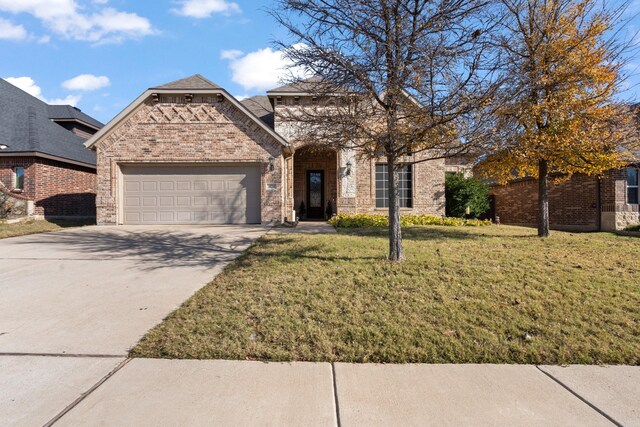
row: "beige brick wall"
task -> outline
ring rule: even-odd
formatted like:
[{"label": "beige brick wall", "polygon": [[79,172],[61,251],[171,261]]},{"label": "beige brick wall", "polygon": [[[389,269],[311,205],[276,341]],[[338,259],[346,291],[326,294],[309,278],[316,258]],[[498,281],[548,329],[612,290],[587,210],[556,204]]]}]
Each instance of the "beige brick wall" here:
[{"label": "beige brick wall", "polygon": [[[443,215],[445,210],[445,163],[443,159],[420,162],[413,165],[413,208],[402,208],[402,213]],[[389,210],[376,208],[375,197],[375,163],[386,163],[385,159],[373,159],[363,156],[357,156],[357,182],[356,213],[379,213],[386,214]],[[421,153],[404,160],[408,161],[417,161],[428,158],[429,153]]]},{"label": "beige brick wall", "polygon": [[[177,164],[194,163],[206,164],[225,163],[260,163],[262,172],[261,193],[261,215],[263,223],[277,223],[283,219],[284,182],[282,146],[278,141],[243,112],[226,100],[219,102],[216,96],[195,96],[192,103],[185,103],[179,96],[161,97],[158,102],[146,101],[96,144],[98,169],[97,212],[97,221],[101,224],[121,223],[119,204],[120,196],[120,174],[119,165],[128,164],[173,163]],[[269,170],[269,157],[276,158],[274,171]]]}]

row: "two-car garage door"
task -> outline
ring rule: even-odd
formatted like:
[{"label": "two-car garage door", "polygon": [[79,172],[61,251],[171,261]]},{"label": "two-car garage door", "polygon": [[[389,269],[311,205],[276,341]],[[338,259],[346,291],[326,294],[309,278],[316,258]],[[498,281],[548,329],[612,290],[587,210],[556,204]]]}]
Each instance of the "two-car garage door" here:
[{"label": "two-car garage door", "polygon": [[225,166],[147,166],[122,166],[124,182],[124,224],[230,224],[261,223],[260,195],[260,174],[258,166],[237,166],[233,165]]}]

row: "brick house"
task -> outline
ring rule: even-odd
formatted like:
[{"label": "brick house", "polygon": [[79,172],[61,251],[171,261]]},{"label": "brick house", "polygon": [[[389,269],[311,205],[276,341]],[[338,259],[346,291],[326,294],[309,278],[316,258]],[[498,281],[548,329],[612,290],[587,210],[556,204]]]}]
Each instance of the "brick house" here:
[{"label": "brick house", "polygon": [[95,154],[83,146],[86,139],[102,127],[101,123],[71,106],[49,105],[14,86],[0,78],[0,191],[12,194],[16,199],[29,200],[33,206],[33,216],[47,218],[70,217],[80,218],[95,217],[95,199],[96,177]]},{"label": "brick house", "polygon": [[[316,145],[295,145],[290,127],[282,121],[282,108],[301,108],[312,102],[312,97],[299,86],[285,86],[268,91],[266,95],[238,101],[224,89],[199,74],[147,90],[85,144],[97,152],[98,191],[96,204],[98,223],[107,224],[234,223],[253,223],[274,224],[300,215],[299,209],[304,203],[305,211],[301,219],[324,219],[329,205],[334,213],[387,213],[387,172],[384,160],[372,160],[353,150],[332,150]],[[405,167],[401,175],[403,212],[444,214],[444,160],[434,160]]]},{"label": "brick house", "polygon": [[[556,229],[574,231],[612,231],[624,229],[628,225],[640,223],[638,178],[639,172],[638,165],[632,164],[625,168],[611,170],[600,176],[591,176],[577,174],[568,179],[555,180],[550,177],[549,192],[550,227]],[[538,180],[531,178],[523,178],[502,186],[495,185],[489,190],[493,200],[493,210],[503,224],[508,224],[533,227],[537,225],[538,211]]]}]

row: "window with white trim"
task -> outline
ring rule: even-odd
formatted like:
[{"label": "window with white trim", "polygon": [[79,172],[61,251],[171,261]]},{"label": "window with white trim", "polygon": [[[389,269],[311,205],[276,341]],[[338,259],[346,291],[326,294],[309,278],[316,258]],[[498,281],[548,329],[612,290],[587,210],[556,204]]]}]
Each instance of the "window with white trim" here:
[{"label": "window with white trim", "polygon": [[640,199],[639,188],[639,169],[636,167],[630,167],[626,169],[627,204],[638,204]]},{"label": "window with white trim", "polygon": [[24,167],[17,166],[13,168],[13,189],[16,190],[24,190]]},{"label": "window with white trim", "polygon": [[[389,175],[388,164],[380,163],[376,165],[376,208],[389,208]],[[400,208],[412,208],[412,165],[405,165],[399,169],[399,192]]]}]

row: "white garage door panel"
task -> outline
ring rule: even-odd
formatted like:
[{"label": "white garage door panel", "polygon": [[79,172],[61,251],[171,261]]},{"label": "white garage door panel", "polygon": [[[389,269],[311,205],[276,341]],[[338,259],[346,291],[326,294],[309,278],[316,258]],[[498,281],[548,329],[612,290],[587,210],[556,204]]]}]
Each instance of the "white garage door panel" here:
[{"label": "white garage door panel", "polygon": [[125,166],[122,168],[124,179],[124,223],[129,224],[217,224],[260,223],[260,181],[259,168],[254,166]]}]

